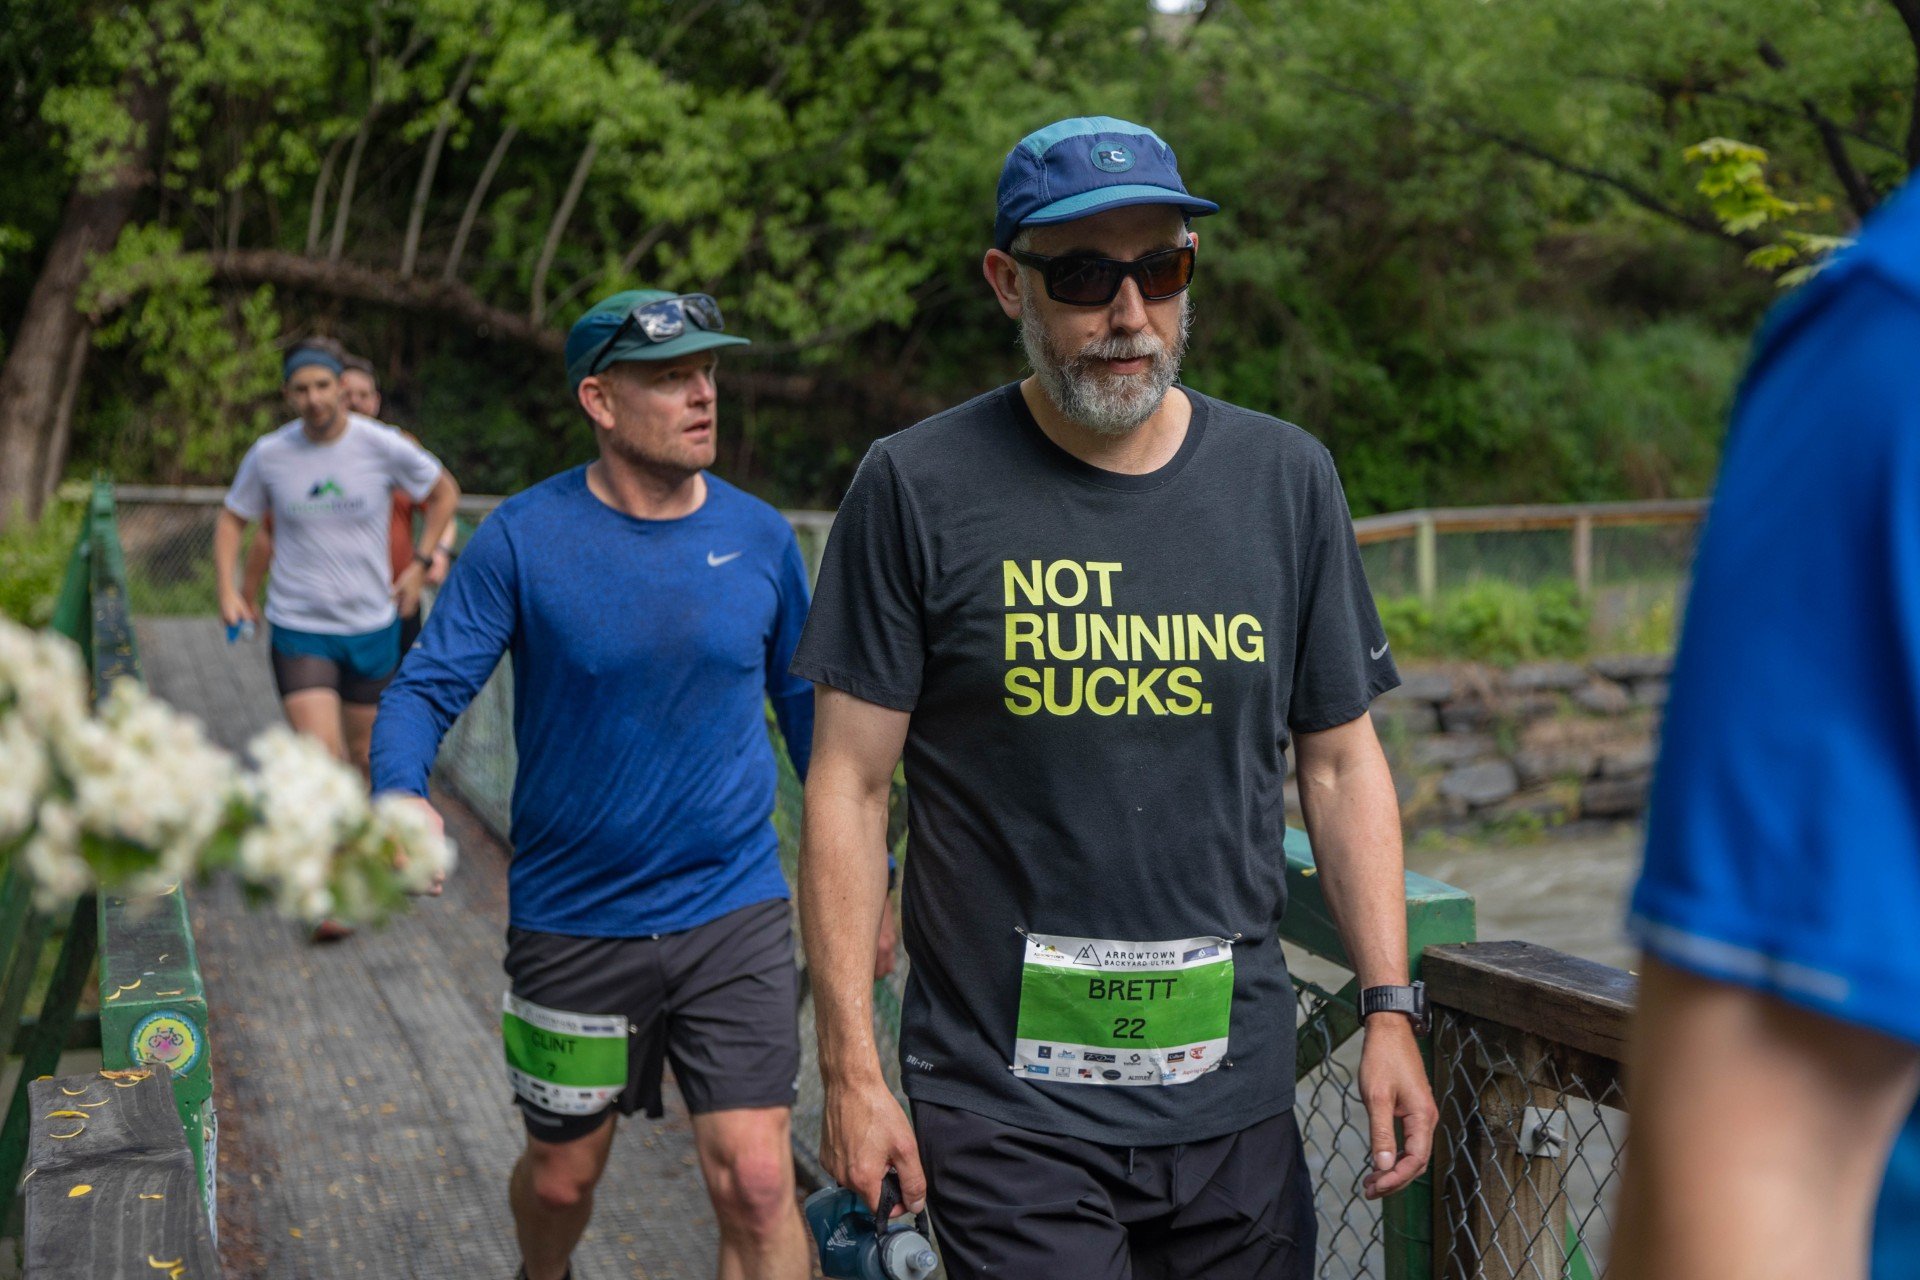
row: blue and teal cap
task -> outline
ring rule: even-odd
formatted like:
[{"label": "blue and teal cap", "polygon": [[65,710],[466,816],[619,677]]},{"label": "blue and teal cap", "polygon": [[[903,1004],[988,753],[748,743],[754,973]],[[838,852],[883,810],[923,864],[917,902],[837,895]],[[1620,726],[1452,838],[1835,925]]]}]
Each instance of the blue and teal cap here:
[{"label": "blue and teal cap", "polygon": [[1108,116],[1065,119],[1028,135],[1008,154],[999,183],[994,245],[1007,250],[1022,227],[1072,221],[1106,209],[1145,204],[1170,204],[1191,216],[1218,213],[1218,204],[1188,194],[1179,174],[1173,149],[1150,129]]},{"label": "blue and teal cap", "polygon": [[660,342],[650,341],[637,325],[627,326],[612,350],[604,349],[607,342],[620,328],[635,308],[681,296],[662,290],[628,290],[610,296],[594,304],[569,330],[563,351],[570,388],[576,392],[591,366],[627,361],[655,361],[672,359],[698,351],[726,346],[751,345],[746,338],[688,325],[679,336]]}]

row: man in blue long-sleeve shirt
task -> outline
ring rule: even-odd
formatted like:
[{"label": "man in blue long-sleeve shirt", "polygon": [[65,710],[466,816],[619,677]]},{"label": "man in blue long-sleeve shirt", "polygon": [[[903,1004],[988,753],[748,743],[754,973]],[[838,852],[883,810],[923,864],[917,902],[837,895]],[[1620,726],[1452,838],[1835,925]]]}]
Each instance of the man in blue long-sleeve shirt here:
[{"label": "man in blue long-sleeve shirt", "polygon": [[720,1275],[783,1278],[809,1274],[805,1231],[795,1207],[788,1128],[799,1066],[793,943],[772,815],[777,771],[762,707],[770,699],[796,769],[805,778],[813,719],[811,685],[786,673],[807,609],[807,576],[792,530],[777,511],[705,471],[715,458],[715,349],[746,342],[723,332],[718,306],[707,296],[631,291],[602,300],[575,324],[565,345],[569,379],[599,441],[599,460],[553,477],[506,501],[480,526],[382,704],[371,755],[375,789],[425,796],[437,745],[506,652],[512,657],[518,766],[511,816],[509,991],[502,1020],[509,1075],[529,1132],[510,1181],[510,1196],[527,1280],[565,1278],[612,1143],[612,1110],[661,1115],[662,1058],[669,1059],[690,1113],[721,1236]]}]

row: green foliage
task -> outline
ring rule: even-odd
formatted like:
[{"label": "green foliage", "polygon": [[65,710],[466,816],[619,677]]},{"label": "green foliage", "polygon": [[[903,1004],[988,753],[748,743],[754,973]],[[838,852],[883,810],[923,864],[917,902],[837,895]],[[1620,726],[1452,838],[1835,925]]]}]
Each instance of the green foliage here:
[{"label": "green foliage", "polygon": [[16,521],[0,532],[0,617],[33,627],[44,627],[51,621],[65,572],[80,526],[84,506],[78,503],[50,502],[38,522]]},{"label": "green foliage", "polygon": [[103,310],[102,299],[118,295],[130,298],[95,334],[96,344],[107,349],[132,344],[142,369],[157,382],[148,410],[138,422],[139,439],[116,441],[117,449],[138,446],[175,457],[183,468],[200,472],[229,469],[250,442],[271,425],[279,383],[278,314],[270,287],[237,296],[215,294],[206,259],[182,253],[178,232],[154,226],[133,226],[93,269],[81,305]]},{"label": "green foliage", "polygon": [[1443,658],[1482,661],[1502,665],[1544,658],[1575,657],[1587,652],[1590,614],[1570,583],[1555,583],[1529,589],[1506,582],[1487,580],[1441,594],[1433,606],[1412,597],[1382,599],[1377,604],[1394,651],[1406,658]]},{"label": "green foliage", "polygon": [[1779,287],[1790,288],[1812,277],[1833,253],[1851,242],[1850,237],[1813,233],[1775,225],[1832,207],[1830,200],[1802,201],[1784,199],[1775,193],[1767,178],[1768,153],[1762,148],[1724,138],[1712,138],[1686,149],[1684,158],[1703,167],[1697,188],[1708,200],[1722,227],[1733,235],[1771,229],[1778,238],[1749,252],[1744,262],[1751,267],[1776,274]]},{"label": "green foliage", "polygon": [[[1768,291],[1719,228],[1766,240],[1749,260],[1790,282],[1850,230],[1848,204],[1807,102],[1840,124],[1846,160],[1875,197],[1903,179],[1914,50],[1892,6],[1871,0],[1700,0],[1684,5],[1575,0],[1536,6],[1468,0],[1239,0],[1190,21],[1153,21],[1146,0],[846,0],[842,4],[680,0],[157,0],[139,7],[23,0],[0,41],[0,157],[10,196],[0,246],[0,333],[11,329],[74,182],[104,172],[133,140],[128,86],[157,83],[167,99],[155,186],[87,293],[104,324],[76,421],[75,458],[152,479],[220,480],[245,441],[282,415],[271,374],[283,335],[328,331],[380,361],[395,418],[418,427],[472,488],[517,489],[590,448],[551,354],[477,330],[439,306],[366,302],[369,278],[393,286],[417,212],[416,282],[439,277],[490,156],[501,156],[452,276],[479,304],[560,329],[597,297],[635,284],[715,292],[756,345],[740,366],[813,391],[766,396],[723,379],[723,468],[779,502],[830,506],[872,437],[1023,371],[1011,330],[978,279],[1001,158],[1019,136],[1053,118],[1097,112],[1143,120],[1176,145],[1188,183],[1226,211],[1203,222],[1190,383],[1304,425],[1334,448],[1356,511],[1480,500],[1545,500],[1703,492],[1714,466],[1727,391]],[[235,286],[205,265],[228,250],[302,256],[355,279],[349,289]]]}]

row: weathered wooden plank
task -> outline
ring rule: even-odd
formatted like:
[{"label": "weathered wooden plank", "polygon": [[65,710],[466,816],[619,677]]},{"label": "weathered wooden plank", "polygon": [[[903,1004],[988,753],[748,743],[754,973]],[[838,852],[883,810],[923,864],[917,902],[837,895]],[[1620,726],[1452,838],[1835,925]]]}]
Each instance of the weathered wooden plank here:
[{"label": "weathered wooden plank", "polygon": [[25,1203],[24,1273],[28,1280],[119,1280],[123,1278],[197,1280],[220,1275],[193,1163],[164,1068],[128,1072],[103,1072],[32,1082],[29,1170],[22,1192]]},{"label": "weathered wooden plank", "polygon": [[1436,946],[1427,951],[1424,972],[1431,1002],[1465,1012],[1616,1063],[1624,1059],[1637,982],[1630,973],[1530,943],[1505,941]]}]

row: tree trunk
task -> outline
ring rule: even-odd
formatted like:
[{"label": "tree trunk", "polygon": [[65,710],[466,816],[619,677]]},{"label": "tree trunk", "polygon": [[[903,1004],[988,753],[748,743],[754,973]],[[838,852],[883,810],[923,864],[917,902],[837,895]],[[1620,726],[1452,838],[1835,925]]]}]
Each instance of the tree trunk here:
[{"label": "tree trunk", "polygon": [[73,416],[81,388],[82,376],[91,351],[93,326],[84,322],[75,337],[64,374],[65,382],[55,413],[52,429],[45,441],[40,463],[40,484],[42,494],[50,495],[56,490],[67,459]]},{"label": "tree trunk", "polygon": [[110,250],[132,215],[138,196],[153,179],[152,155],[167,100],[159,87],[133,80],[123,92],[123,101],[134,123],[134,144],[110,173],[97,182],[80,181],[75,186],[0,371],[0,527],[20,517],[36,520],[50,491],[46,475],[64,444],[57,439],[69,376],[77,370],[75,347],[86,342],[89,327],[76,302],[89,275],[91,257]]}]

